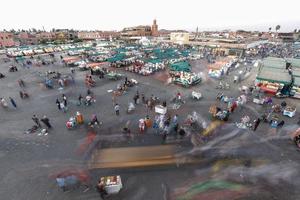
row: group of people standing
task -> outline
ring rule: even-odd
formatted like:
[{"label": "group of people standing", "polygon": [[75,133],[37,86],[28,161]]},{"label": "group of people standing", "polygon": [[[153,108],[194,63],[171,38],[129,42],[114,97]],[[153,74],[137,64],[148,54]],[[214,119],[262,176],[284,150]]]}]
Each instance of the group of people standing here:
[{"label": "group of people standing", "polygon": [[62,101],[59,101],[58,97],[56,100],[56,104],[58,108],[58,109],[64,112],[66,112],[68,107],[67,108],[68,104],[67,98],[65,94],[62,94]]}]

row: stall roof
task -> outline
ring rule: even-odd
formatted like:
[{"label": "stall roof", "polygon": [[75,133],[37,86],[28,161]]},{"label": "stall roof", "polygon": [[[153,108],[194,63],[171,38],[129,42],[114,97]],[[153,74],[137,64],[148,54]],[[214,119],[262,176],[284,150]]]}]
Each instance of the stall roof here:
[{"label": "stall roof", "polygon": [[272,68],[262,68],[257,75],[256,79],[257,78],[259,80],[263,80],[272,82],[276,82],[280,83],[289,84],[292,82],[292,78],[290,74],[284,69]]},{"label": "stall roof", "polygon": [[293,68],[292,73],[293,77],[300,77],[300,68]]},{"label": "stall roof", "polygon": [[270,57],[268,57],[264,59],[262,63],[262,67],[266,68],[270,68],[285,69],[286,65],[286,63],[284,59],[280,58]]},{"label": "stall roof", "polygon": [[99,63],[89,63],[88,62],[87,67],[92,68],[97,67],[100,66],[98,67],[104,66],[110,64],[107,62],[101,62]]},{"label": "stall roof", "polygon": [[170,69],[176,71],[181,71],[190,72],[191,70],[191,66],[188,62],[184,61],[183,62],[179,62],[172,64],[171,63]]},{"label": "stall roof", "polygon": [[300,87],[300,77],[294,77],[294,81],[293,85],[296,86]]},{"label": "stall roof", "polygon": [[292,67],[299,68],[300,68],[300,59],[293,58],[289,58],[288,57],[287,62],[291,63]]}]

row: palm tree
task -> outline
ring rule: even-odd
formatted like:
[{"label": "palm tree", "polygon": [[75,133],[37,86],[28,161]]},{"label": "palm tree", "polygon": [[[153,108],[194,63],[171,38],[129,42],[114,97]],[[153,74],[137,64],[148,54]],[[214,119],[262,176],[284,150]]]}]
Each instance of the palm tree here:
[{"label": "palm tree", "polygon": [[281,26],[279,25],[278,24],[275,28],[276,32],[280,30]]},{"label": "palm tree", "polygon": [[269,27],[269,32],[271,32],[272,28],[273,27]]}]

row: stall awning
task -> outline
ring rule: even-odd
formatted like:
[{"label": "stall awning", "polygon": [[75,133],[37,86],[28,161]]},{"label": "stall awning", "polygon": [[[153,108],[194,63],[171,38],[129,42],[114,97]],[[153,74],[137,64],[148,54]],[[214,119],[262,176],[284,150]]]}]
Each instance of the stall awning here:
[{"label": "stall awning", "polygon": [[76,62],[80,60],[82,60],[78,57],[65,57],[67,58],[63,58],[63,62],[68,63],[68,64],[71,63]]},{"label": "stall awning", "polygon": [[300,87],[300,77],[294,77],[294,80],[293,85],[299,87]]},{"label": "stall awning", "polygon": [[89,68],[102,67],[107,66],[110,64],[107,62],[101,62],[99,63],[89,63],[85,65]]}]

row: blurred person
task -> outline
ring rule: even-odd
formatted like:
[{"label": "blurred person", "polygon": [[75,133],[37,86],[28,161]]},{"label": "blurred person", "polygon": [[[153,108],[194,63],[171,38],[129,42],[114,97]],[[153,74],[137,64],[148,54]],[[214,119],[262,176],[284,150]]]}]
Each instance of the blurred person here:
[{"label": "blurred person", "polygon": [[32,119],[37,126],[40,127],[41,127],[41,125],[37,116],[35,115],[33,115]]},{"label": "blurred person", "polygon": [[42,119],[41,120],[50,130],[52,127],[50,123],[50,120],[44,115]]}]

